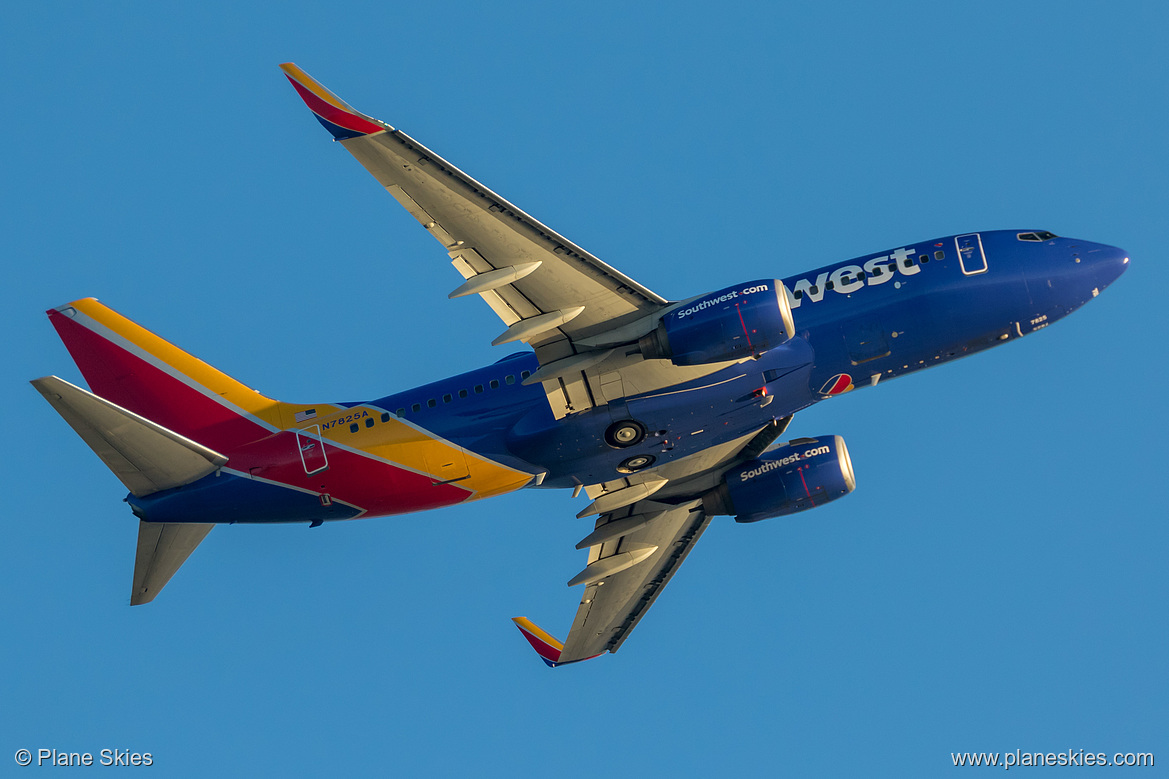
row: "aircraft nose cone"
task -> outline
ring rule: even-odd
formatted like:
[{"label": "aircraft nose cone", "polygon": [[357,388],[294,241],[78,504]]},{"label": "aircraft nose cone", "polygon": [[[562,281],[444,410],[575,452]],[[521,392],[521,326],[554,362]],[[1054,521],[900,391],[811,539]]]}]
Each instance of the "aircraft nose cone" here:
[{"label": "aircraft nose cone", "polygon": [[1094,252],[1092,261],[1095,266],[1099,290],[1102,290],[1113,282],[1123,274],[1129,265],[1129,257],[1127,252],[1121,248],[1104,245],[1098,245],[1098,250]]},{"label": "aircraft nose cone", "polygon": [[1106,286],[1119,279],[1121,274],[1128,270],[1128,255],[1127,251],[1111,246],[1112,253],[1101,269],[1105,273],[1106,279],[1104,282]]},{"label": "aircraft nose cone", "polygon": [[1058,238],[1048,244],[1050,251],[1031,266],[1028,272],[1028,286],[1032,301],[1049,322],[1064,316],[1097,296],[1127,269],[1129,258],[1122,248],[1070,238]]}]

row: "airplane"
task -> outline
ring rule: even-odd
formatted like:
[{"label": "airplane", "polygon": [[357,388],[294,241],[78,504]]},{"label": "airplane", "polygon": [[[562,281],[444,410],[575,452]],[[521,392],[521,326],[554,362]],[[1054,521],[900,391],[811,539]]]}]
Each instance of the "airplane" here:
[{"label": "airplane", "polygon": [[1011,342],[1045,328],[1093,299],[1123,273],[1130,259],[1122,249],[1029,228],[965,233],[910,243],[780,279],[753,279],[678,301],[663,298],[544,225],[403,132],[355,110],[294,64],[280,68],[316,118],[437,241],[462,279],[449,298],[479,296],[503,322],[493,345],[523,343],[529,347],[481,368],[363,402],[287,403],[267,398],[89,297],[46,312],[90,390],[51,375],[30,382],[130,490],[125,500],[140,521],[130,605],[150,603],[216,524],[323,522],[409,513],[497,496],[524,488],[565,489],[590,501],[576,516],[596,520],[577,548],[586,552],[585,566],[567,584],[584,588],[573,622],[563,643],[522,616],[513,620],[546,665],[557,667],[619,650],[716,515],[748,523],[810,510],[850,494],[857,484],[848,449],[839,434],[783,438],[795,414],[813,404]]}]

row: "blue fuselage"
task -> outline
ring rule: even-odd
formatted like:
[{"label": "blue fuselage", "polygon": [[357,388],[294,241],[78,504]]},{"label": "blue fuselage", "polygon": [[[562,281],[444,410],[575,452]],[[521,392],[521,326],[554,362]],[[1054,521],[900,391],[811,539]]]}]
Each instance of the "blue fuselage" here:
[{"label": "blue fuselage", "polygon": [[626,398],[619,411],[605,406],[555,420],[541,384],[525,386],[520,382],[539,367],[532,352],[513,355],[491,365],[372,402],[480,455],[533,472],[546,472],[542,487],[568,487],[618,478],[617,466],[632,450],[616,450],[604,443],[604,431],[618,416],[640,420],[651,433],[636,450],[654,454],[659,465],[741,436],[842,391],[869,386],[1019,338],[1047,326],[1092,299],[1122,273],[1129,259],[1121,249],[1033,231],[995,231],[940,238],[834,264],[784,280],[793,312],[797,336],[757,358],[736,363],[694,381]]}]

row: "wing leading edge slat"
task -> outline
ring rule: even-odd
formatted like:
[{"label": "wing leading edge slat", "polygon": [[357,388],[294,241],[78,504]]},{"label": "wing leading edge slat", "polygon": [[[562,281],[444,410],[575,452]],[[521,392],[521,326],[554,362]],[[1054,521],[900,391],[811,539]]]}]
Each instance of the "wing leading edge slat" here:
[{"label": "wing leading edge slat", "polygon": [[[385,188],[397,187],[416,204],[417,208],[406,207],[427,229],[443,228],[434,236],[450,250],[465,245],[487,250],[519,248],[539,253],[534,259],[546,260],[568,274],[564,280],[571,280],[573,275],[594,280],[599,288],[595,294],[617,294],[635,308],[662,306],[667,301],[532,217],[400,130],[388,130],[383,133],[343,140],[342,144]],[[487,257],[496,268],[514,264],[516,257]],[[546,283],[534,288],[542,291],[554,288],[554,284]],[[444,241],[448,234],[454,240]]]}]

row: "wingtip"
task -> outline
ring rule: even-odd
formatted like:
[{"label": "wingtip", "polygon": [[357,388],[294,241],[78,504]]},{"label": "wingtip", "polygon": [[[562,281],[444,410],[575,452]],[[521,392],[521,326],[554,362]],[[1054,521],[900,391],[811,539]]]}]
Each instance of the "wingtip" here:
[{"label": "wingtip", "polygon": [[531,645],[544,663],[550,667],[555,667],[560,664],[559,661],[564,645],[558,640],[537,626],[529,619],[525,617],[513,617],[513,622]]},{"label": "wingtip", "polygon": [[379,132],[393,128],[377,120],[358,112],[325,87],[293,62],[284,62],[279,66],[301,98],[324,127],[338,140],[346,140]]},{"label": "wingtip", "polygon": [[560,641],[536,625],[529,619],[525,617],[515,617],[511,619],[546,665],[553,668],[562,665],[593,659],[605,653],[562,661],[564,644]]}]

